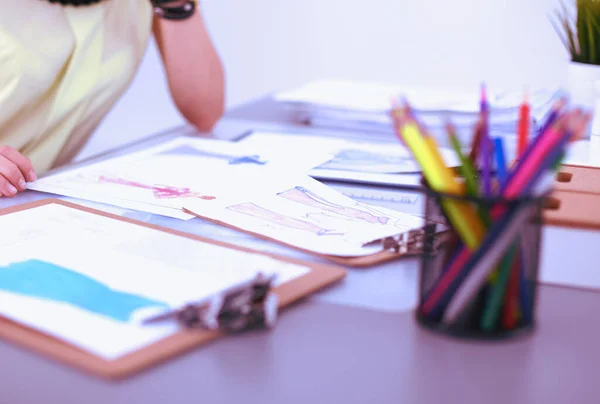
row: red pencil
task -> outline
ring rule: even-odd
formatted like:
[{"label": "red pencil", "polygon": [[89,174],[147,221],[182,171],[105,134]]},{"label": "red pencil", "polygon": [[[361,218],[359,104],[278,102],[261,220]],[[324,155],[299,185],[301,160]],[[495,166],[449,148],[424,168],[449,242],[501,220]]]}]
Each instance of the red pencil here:
[{"label": "red pencil", "polygon": [[524,100],[520,108],[518,127],[518,140],[517,155],[519,159],[526,150],[527,146],[530,128],[530,107],[527,100],[527,96],[526,94]]},{"label": "red pencil", "polygon": [[510,271],[508,283],[506,287],[502,316],[502,325],[504,329],[512,329],[516,326],[519,309],[519,271],[521,270],[520,265],[520,256],[521,252],[519,250],[514,258],[514,261]]}]

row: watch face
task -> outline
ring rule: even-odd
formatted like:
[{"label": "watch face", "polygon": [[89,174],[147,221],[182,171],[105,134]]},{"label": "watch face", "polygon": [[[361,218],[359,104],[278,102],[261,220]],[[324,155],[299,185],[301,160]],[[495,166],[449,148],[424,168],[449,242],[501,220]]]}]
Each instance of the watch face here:
[{"label": "watch face", "polygon": [[265,326],[268,328],[272,328],[277,320],[278,310],[278,296],[272,293],[264,300],[264,316]]}]

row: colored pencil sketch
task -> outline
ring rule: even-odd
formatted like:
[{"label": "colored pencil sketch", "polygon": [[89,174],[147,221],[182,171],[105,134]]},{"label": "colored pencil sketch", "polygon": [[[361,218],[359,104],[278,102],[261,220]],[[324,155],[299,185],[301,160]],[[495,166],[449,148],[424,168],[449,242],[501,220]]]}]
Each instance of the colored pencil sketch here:
[{"label": "colored pencil sketch", "polygon": [[[292,189],[278,193],[277,195],[304,205],[314,207],[332,213],[338,217],[344,217],[354,221],[361,221],[373,224],[391,225],[402,228],[408,227],[397,219],[383,213],[373,206],[365,205],[355,201],[351,200],[353,207],[346,206],[334,203],[301,186],[297,186]],[[332,218],[336,216],[331,215]]]},{"label": "colored pencil sketch", "polygon": [[134,313],[139,309],[152,308],[167,308],[166,304],[139,296],[113,290],[103,284],[83,275],[63,267],[39,260],[32,259],[11,264],[0,268],[0,290],[15,294],[67,304],[85,311],[109,318],[115,321],[125,323],[131,321]]},{"label": "colored pencil sketch", "polygon": [[226,209],[254,217],[270,223],[275,224],[290,229],[308,232],[318,236],[342,236],[345,234],[332,229],[324,228],[314,223],[278,213],[274,211],[261,207],[253,203],[244,203],[230,206],[229,205]]},{"label": "colored pencil sketch", "polygon": [[398,173],[414,171],[419,171],[410,155],[398,155],[386,154],[357,149],[340,149],[332,159],[318,167],[320,169],[325,169],[343,171],[351,171],[381,173]]},{"label": "colored pencil sketch", "polygon": [[178,187],[163,185],[150,185],[117,177],[111,177],[102,175],[96,180],[100,183],[109,183],[142,189],[151,190],[154,197],[158,199],[173,198],[194,198],[206,200],[213,200],[217,197],[206,195],[193,191],[189,188],[185,187]]}]

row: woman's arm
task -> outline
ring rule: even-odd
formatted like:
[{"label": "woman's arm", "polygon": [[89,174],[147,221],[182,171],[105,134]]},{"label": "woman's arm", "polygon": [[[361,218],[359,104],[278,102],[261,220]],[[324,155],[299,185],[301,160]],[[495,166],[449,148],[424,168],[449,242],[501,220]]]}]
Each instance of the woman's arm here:
[{"label": "woman's arm", "polygon": [[155,15],[153,29],[157,45],[163,61],[171,94],[178,109],[185,119],[202,131],[207,131],[211,129],[224,113],[225,105],[225,99],[224,70],[220,59],[209,36],[199,6],[191,17],[184,20],[167,20]]}]

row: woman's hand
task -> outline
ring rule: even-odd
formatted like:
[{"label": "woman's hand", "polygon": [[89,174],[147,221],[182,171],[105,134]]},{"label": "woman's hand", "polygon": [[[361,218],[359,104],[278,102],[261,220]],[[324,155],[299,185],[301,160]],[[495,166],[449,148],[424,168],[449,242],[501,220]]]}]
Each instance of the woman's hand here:
[{"label": "woman's hand", "polygon": [[26,190],[26,182],[31,182],[37,179],[34,169],[29,159],[14,149],[8,146],[0,146],[0,196],[5,196],[10,197],[15,196],[18,192]]}]

